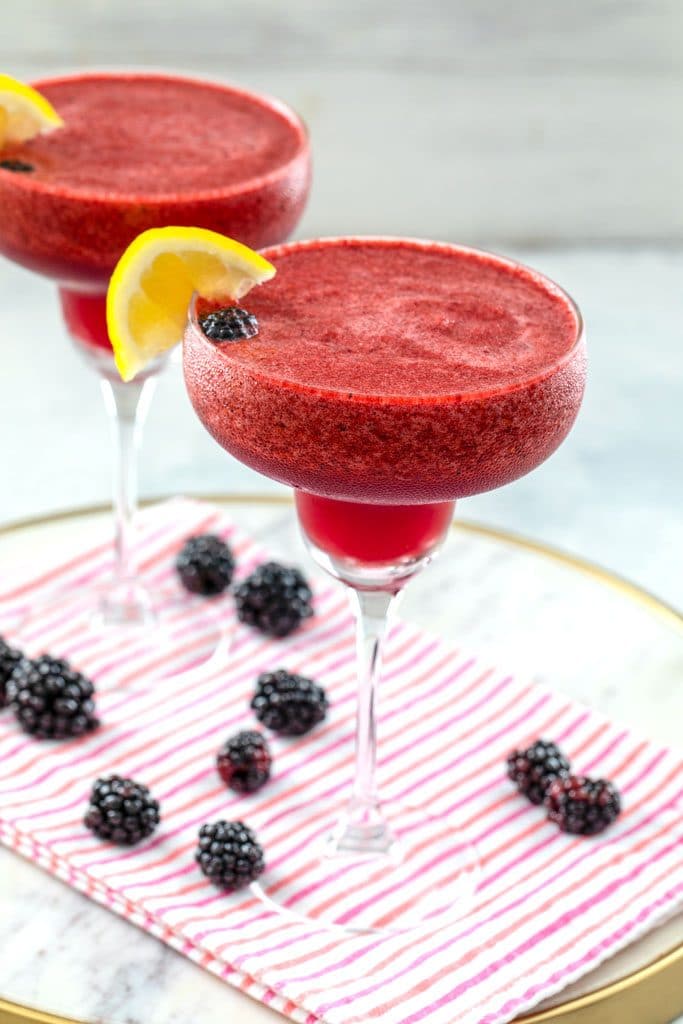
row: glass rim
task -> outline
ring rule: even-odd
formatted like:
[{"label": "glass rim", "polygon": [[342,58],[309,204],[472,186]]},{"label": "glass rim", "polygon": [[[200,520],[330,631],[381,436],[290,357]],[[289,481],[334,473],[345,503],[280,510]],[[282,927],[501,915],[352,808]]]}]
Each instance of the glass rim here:
[{"label": "glass rim", "polygon": [[110,192],[66,187],[62,184],[37,180],[29,175],[14,175],[13,187],[49,195],[58,195],[67,201],[109,204],[144,204],[151,207],[175,203],[187,203],[190,197],[196,202],[208,202],[256,191],[286,175],[290,168],[303,158],[310,160],[310,132],[302,117],[285,102],[269,94],[247,89],[227,81],[198,74],[168,71],[153,68],[125,69],[94,68],[67,72],[33,79],[30,84],[39,90],[47,85],[75,82],[82,79],[151,80],[181,82],[214,88],[246,98],[277,113],[292,128],[298,144],[292,156],[271,170],[228,186],[192,191],[147,194],[143,192]]},{"label": "glass rim", "polygon": [[[485,397],[505,393],[513,394],[546,380],[571,361],[585,341],[585,324],[580,308],[570,293],[549,276],[523,262],[483,248],[411,236],[373,235],[340,235],[303,239],[267,247],[259,251],[266,259],[276,262],[278,258],[289,253],[319,248],[332,248],[356,243],[380,248],[392,244],[423,251],[432,250],[447,253],[464,253],[486,258],[514,270],[522,269],[536,283],[565,302],[575,319],[576,331],[571,346],[556,359],[543,366],[536,374],[511,386],[489,387],[480,391],[443,393],[413,397],[399,394],[381,395],[385,400],[403,402],[409,405],[478,401]],[[256,368],[246,365],[245,369],[255,376],[301,391],[308,391],[337,397],[341,394],[349,395],[349,389],[305,384],[282,376],[272,375],[261,367]],[[189,328],[211,345],[198,324],[197,303],[201,297],[196,291],[192,296],[188,309],[187,322]],[[353,393],[353,401],[373,403],[378,398],[374,393]]]}]

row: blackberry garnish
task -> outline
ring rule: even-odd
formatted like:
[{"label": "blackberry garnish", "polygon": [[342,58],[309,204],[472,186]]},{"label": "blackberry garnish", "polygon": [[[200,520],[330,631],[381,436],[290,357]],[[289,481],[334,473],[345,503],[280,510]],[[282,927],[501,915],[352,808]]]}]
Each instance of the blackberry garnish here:
[{"label": "blackberry garnish", "polygon": [[5,159],[0,161],[0,168],[16,173],[30,173],[34,171],[34,166],[28,162],[18,159]]},{"label": "blackberry garnish", "polygon": [[252,830],[239,821],[235,822],[220,821],[210,824],[205,824],[200,828],[195,858],[203,874],[215,884],[225,889],[239,889],[256,879],[264,870],[264,853]]},{"label": "blackberry garnish", "polygon": [[270,777],[272,758],[266,740],[259,732],[252,730],[245,730],[228,739],[218,752],[217,759],[218,772],[228,787],[239,793],[252,793],[261,788]]},{"label": "blackberry garnish", "polygon": [[160,820],[159,805],[145,785],[117,775],[97,779],[93,786],[88,807],[83,823],[100,838],[122,845],[132,845],[151,835],[155,830]]},{"label": "blackberry garnish", "polygon": [[24,657],[21,651],[8,645],[4,639],[0,636],[0,708],[3,708],[7,702],[6,687],[8,681],[17,666]]},{"label": "blackberry garnish", "polygon": [[538,805],[543,803],[548,787],[553,780],[569,773],[570,765],[555,743],[540,739],[523,751],[515,750],[509,756],[507,762],[507,774],[522,794],[526,795],[531,802]]},{"label": "blackberry garnish", "polygon": [[176,568],[184,587],[190,592],[207,596],[218,595],[226,589],[232,580],[235,562],[230,548],[220,537],[210,534],[188,537],[176,560]]},{"label": "blackberry garnish", "polygon": [[307,618],[314,614],[311,604],[312,592],[306,580],[299,570],[282,566],[274,562],[268,562],[257,567],[252,574],[235,588],[234,593],[239,621],[257,628],[270,636],[283,637],[291,633]]},{"label": "blackberry garnish", "polygon": [[7,683],[6,689],[7,701],[22,728],[39,739],[48,738],[62,739],[80,736],[97,727],[99,723],[95,715],[94,688],[91,681],[70,666],[67,661],[43,655],[34,660],[23,658],[17,665]]},{"label": "blackberry garnish", "polygon": [[205,335],[211,340],[219,342],[252,338],[258,334],[258,322],[255,316],[239,306],[230,306],[207,314],[200,319],[199,323]]},{"label": "blackberry garnish", "polygon": [[308,732],[326,717],[328,702],[324,690],[312,680],[300,675],[292,674],[283,669],[261,674],[257,681],[257,691],[251,702],[251,706],[260,722],[265,726],[280,734],[290,736],[299,736]]},{"label": "blackberry garnish", "polygon": [[595,835],[605,830],[618,816],[621,810],[621,800],[619,792],[612,782],[602,779],[594,780],[581,776],[570,775],[565,777],[557,777],[549,786],[544,803],[550,820],[556,823],[563,832],[581,835]]}]

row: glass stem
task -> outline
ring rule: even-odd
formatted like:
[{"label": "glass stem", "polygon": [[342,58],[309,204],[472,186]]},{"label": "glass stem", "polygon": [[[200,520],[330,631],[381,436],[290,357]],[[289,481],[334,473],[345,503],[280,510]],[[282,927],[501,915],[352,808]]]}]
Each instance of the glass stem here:
[{"label": "glass stem", "polygon": [[358,701],[354,782],[350,801],[345,814],[329,841],[331,854],[388,854],[395,846],[395,842],[381,811],[376,779],[377,745],[377,700],[383,645],[392,613],[400,594],[382,590],[370,591],[350,589],[356,621],[356,634],[358,673]]},{"label": "glass stem", "polygon": [[134,520],[137,509],[137,460],[142,428],[156,384],[155,377],[126,383],[103,377],[100,381],[106,409],[109,416],[114,449],[113,502],[115,537],[113,583],[103,602],[104,618],[112,622],[148,623],[150,616],[149,603],[143,588],[138,581],[134,553]]}]

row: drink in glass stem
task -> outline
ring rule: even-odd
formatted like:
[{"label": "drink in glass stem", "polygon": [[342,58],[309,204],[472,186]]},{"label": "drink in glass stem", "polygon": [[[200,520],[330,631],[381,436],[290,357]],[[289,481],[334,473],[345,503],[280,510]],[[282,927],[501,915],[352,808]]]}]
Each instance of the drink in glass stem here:
[{"label": "drink in glass stem", "polygon": [[[257,248],[287,239],[304,209],[310,185],[310,153],[305,129],[295,114],[278,101],[222,84],[161,73],[90,72],[39,81],[34,85],[62,116],[62,128],[1,149],[6,168],[0,168],[0,251],[11,260],[57,281],[65,324],[74,343],[100,377],[118,448],[115,499],[117,529],[115,579],[98,606],[106,626],[142,625],[146,640],[153,644],[154,599],[138,581],[131,550],[131,520],[136,504],[135,455],[142,419],[164,357],[157,360],[135,381],[123,384],[115,367],[106,325],[106,289],[115,264],[129,243],[144,229],[169,225],[193,225],[228,233]],[[20,174],[8,168],[19,164],[25,169]]]},{"label": "drink in glass stem", "polygon": [[[376,782],[376,692],[387,620],[405,583],[434,556],[447,534],[456,500],[501,486],[531,471],[550,456],[571,429],[583,396],[586,362],[582,323],[575,304],[559,287],[535,271],[492,254],[456,246],[405,239],[340,238],[294,243],[265,251],[278,275],[244,302],[259,323],[257,337],[218,345],[203,335],[196,302],[184,339],[184,373],[190,399],[204,426],[229,453],[255,469],[294,488],[297,513],[307,545],[318,563],[349,587],[356,613],[359,680],[355,775],[351,799],[342,806],[316,865],[316,881],[288,907],[286,895],[270,897],[267,878],[260,894],[279,908],[356,930],[436,926],[465,911],[477,874],[476,850],[455,825],[447,828],[424,811],[379,800]],[[425,843],[438,837],[451,869],[446,882],[403,903],[394,915],[378,911],[368,870],[377,859],[382,884],[411,877]],[[345,883],[368,894],[351,915],[342,897],[321,898],[337,886],[339,857],[344,862]],[[302,807],[292,833],[299,844],[311,818]]]}]

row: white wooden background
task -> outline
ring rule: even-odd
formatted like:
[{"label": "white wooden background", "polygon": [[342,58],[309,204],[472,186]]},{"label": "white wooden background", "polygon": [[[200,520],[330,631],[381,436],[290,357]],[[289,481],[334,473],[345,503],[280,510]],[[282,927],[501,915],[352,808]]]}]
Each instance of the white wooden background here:
[{"label": "white wooden background", "polygon": [[399,231],[445,238],[526,242],[607,239],[679,239],[683,234],[683,130],[683,2],[677,0],[371,0],[1,0],[0,66],[21,77],[82,66],[140,65],[179,68],[223,76],[255,88],[276,93],[296,107],[309,123],[315,145],[316,183],[306,224],[311,233]]}]

